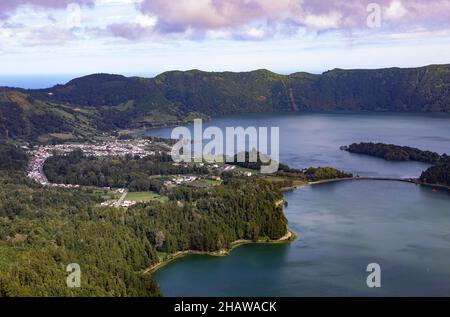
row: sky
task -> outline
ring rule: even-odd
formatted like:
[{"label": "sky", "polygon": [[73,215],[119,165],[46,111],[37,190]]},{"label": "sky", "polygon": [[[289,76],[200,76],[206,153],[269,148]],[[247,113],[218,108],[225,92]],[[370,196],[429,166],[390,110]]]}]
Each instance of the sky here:
[{"label": "sky", "polygon": [[281,73],[304,71],[318,73],[335,68],[353,69],[359,68],[410,67],[450,63],[450,0],[268,0],[0,0],[0,76],[34,74],[45,75],[107,73],[117,73],[129,75],[154,74],[170,70],[199,69],[207,71],[246,71],[264,68]]}]

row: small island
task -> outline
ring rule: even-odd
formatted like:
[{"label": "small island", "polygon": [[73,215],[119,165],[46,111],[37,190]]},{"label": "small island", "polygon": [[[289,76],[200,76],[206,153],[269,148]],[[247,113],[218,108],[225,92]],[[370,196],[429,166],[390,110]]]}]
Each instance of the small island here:
[{"label": "small island", "polygon": [[348,146],[342,146],[341,150],[350,152],[351,153],[362,154],[376,157],[391,161],[415,161],[434,165],[423,172],[418,180],[414,180],[415,183],[426,185],[436,186],[448,189],[450,188],[450,157],[446,154],[441,155],[435,152],[425,151],[415,148],[390,144],[376,143],[355,143]]},{"label": "small island", "polygon": [[348,146],[342,146],[341,150],[350,152],[351,153],[368,155],[384,159],[390,161],[415,161],[431,164],[450,163],[450,157],[446,154],[441,155],[435,152],[425,151],[415,148],[390,144],[376,143],[368,142],[370,143],[355,143]]}]

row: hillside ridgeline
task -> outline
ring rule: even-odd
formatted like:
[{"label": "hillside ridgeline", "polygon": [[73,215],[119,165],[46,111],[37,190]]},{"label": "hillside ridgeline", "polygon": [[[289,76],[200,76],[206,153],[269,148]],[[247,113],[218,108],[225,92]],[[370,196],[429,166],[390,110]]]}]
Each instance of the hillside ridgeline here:
[{"label": "hillside ridgeline", "polygon": [[[450,65],[433,65],[427,67],[403,69],[397,68],[370,70],[345,70],[337,69],[318,75],[303,73],[280,75],[266,70],[238,73],[227,72],[177,71],[167,72],[153,78],[127,77],[117,75],[97,74],[75,79],[65,84],[46,89],[30,90],[7,88],[0,88],[0,138],[36,140],[43,136],[83,138],[92,131],[113,131],[117,129],[158,127],[185,122],[197,117],[204,118],[234,113],[265,112],[342,111],[446,112],[450,112]],[[38,124],[44,122],[53,124]]]}]

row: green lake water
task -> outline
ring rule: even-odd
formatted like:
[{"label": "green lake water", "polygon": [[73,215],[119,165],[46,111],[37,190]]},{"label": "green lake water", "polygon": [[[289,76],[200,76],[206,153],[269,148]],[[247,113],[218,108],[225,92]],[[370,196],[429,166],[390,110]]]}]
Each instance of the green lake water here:
[{"label": "green lake water", "polygon": [[[289,205],[285,210],[290,228],[300,236],[294,243],[285,245],[247,245],[236,248],[229,257],[190,256],[176,260],[154,274],[165,296],[430,296],[435,295],[450,296],[450,194],[444,190],[437,191],[406,183],[379,181],[352,181],[301,188],[284,194]],[[450,116],[440,115],[358,114],[309,114],[301,115],[245,115],[222,118],[208,122],[206,126],[280,126],[281,161],[294,167],[321,166],[329,165],[361,175],[401,177],[417,177],[429,165],[411,162],[394,163],[370,157],[351,154],[339,150],[340,146],[355,142],[370,141],[412,146],[441,153],[450,153]],[[370,263],[379,263],[382,271],[382,288],[370,290],[366,285],[366,266]],[[162,136],[170,136],[170,128],[150,132]]]}]

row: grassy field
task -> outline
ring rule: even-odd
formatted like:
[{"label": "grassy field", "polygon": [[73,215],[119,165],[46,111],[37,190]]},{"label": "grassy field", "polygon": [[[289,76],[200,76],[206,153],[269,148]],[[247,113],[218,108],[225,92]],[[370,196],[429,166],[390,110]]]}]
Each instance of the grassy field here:
[{"label": "grassy field", "polygon": [[202,180],[204,181],[206,185],[211,186],[216,186],[221,185],[221,181],[206,179]]},{"label": "grassy field", "polygon": [[[293,189],[307,185],[308,183],[307,181],[299,180],[295,179],[290,179],[291,180],[294,182],[293,183],[291,187],[281,188],[281,191],[286,191],[293,190]],[[269,182],[279,182],[287,180],[290,178],[286,178],[275,176],[266,175],[262,177]]]},{"label": "grassy field", "polygon": [[155,200],[163,201],[167,199],[166,197],[162,196],[159,195],[153,192],[131,192],[126,196],[125,200],[129,201],[144,202]]}]

